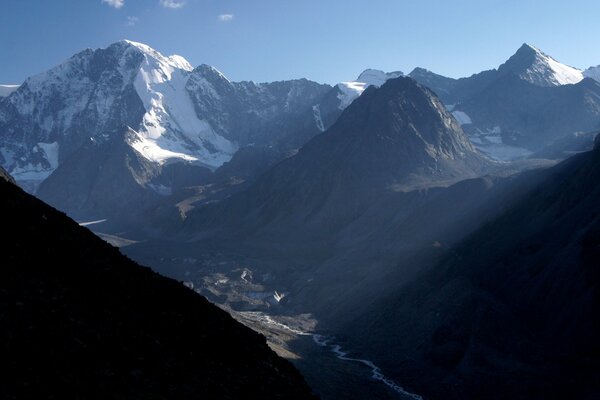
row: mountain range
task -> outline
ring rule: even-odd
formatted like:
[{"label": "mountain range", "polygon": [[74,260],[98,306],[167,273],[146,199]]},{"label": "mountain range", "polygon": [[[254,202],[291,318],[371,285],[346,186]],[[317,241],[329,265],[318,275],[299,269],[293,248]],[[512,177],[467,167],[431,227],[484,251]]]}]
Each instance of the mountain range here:
[{"label": "mountain range", "polygon": [[[600,108],[600,85],[598,81],[597,67],[583,71],[560,63],[531,45],[523,44],[516,53],[497,69],[482,72],[467,78],[450,79],[423,69],[415,69],[409,75],[418,81],[431,87],[452,110],[475,145],[487,154],[495,158],[506,160],[527,156],[540,151],[555,141],[571,136],[575,133],[587,133],[599,129],[598,117]],[[594,136],[589,136],[585,149],[591,149]],[[576,146],[567,150],[582,150]]]},{"label": "mountain range", "polygon": [[[205,65],[194,68],[181,56],[164,56],[146,45],[124,40],[98,50],[85,50],[56,67],[28,79],[20,86],[2,86],[0,105],[0,164],[7,169],[22,187],[79,220],[109,219],[114,222],[131,219],[131,209],[141,210],[164,202],[164,198],[188,187],[210,186],[220,196],[243,189],[260,174],[333,124],[344,109],[370,86],[380,87],[386,80],[403,76],[402,72],[387,73],[367,69],[354,81],[328,86],[303,79],[273,83],[231,82],[215,68]],[[530,45],[524,45],[500,68],[455,80],[418,68],[408,75],[434,91],[462,126],[472,143],[488,157],[504,160],[532,156],[564,157],[572,152],[591,148],[592,132],[600,126],[600,84],[592,78],[598,77],[597,68],[583,71],[561,64]]]},{"label": "mountain range", "polygon": [[[564,65],[527,43],[498,68],[455,80],[418,67],[408,74],[367,69],[357,79],[330,86],[303,79],[270,83],[232,82],[212,66],[193,67],[180,56],[164,56],[146,45],[122,40],[103,49],[83,51],[57,67],[0,92],[0,162],[20,186],[88,226],[132,258],[165,275],[192,283],[197,291],[233,313],[266,313],[266,325],[288,326],[267,318],[278,317],[285,321],[314,319],[310,333],[287,327],[287,335],[328,335],[357,351],[350,360],[372,360],[396,382],[426,398],[593,398],[599,395],[598,304],[598,195],[597,184],[600,120],[600,87],[598,67],[582,70]],[[321,369],[314,359],[296,357],[298,368]],[[307,350],[291,340],[285,354]]]}]

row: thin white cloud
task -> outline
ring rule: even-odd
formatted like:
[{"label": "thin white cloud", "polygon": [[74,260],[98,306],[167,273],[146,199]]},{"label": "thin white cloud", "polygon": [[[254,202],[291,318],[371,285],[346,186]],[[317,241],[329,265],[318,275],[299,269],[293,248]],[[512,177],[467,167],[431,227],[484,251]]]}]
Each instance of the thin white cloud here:
[{"label": "thin white cloud", "polygon": [[118,9],[124,6],[124,1],[126,0],[102,0],[102,3],[106,3],[108,5],[117,9]]},{"label": "thin white cloud", "polygon": [[135,16],[128,16],[127,19],[127,25],[130,26],[134,26],[139,22],[139,18]]},{"label": "thin white cloud", "polygon": [[177,9],[183,7],[185,4],[185,2],[181,0],[159,0],[160,4],[164,7],[166,8]]},{"label": "thin white cloud", "polygon": [[234,14],[222,14],[218,16],[218,20],[222,22],[229,22],[233,20],[234,18]]}]

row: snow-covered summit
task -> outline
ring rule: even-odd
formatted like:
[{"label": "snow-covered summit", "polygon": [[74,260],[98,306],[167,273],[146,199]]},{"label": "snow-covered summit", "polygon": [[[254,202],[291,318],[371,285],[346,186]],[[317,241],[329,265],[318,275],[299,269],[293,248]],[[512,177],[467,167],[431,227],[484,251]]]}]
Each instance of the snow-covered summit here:
[{"label": "snow-covered summit", "polygon": [[195,110],[191,98],[186,89],[186,85],[193,67],[182,57],[178,56],[165,57],[148,46],[133,42],[125,41],[131,45],[143,51],[144,57],[134,83],[135,89],[146,109],[141,125],[137,130],[136,140],[131,141],[132,147],[150,161],[163,163],[171,159],[179,159],[202,164],[214,168],[230,160],[237,149],[236,145],[216,133],[209,123],[199,118]]},{"label": "snow-covered summit", "polygon": [[344,109],[364,92],[368,86],[372,86],[381,87],[387,80],[399,77],[404,76],[403,72],[397,71],[387,73],[383,71],[374,69],[367,69],[361,73],[355,81],[340,82],[337,86],[339,92],[338,97],[340,101],[339,109]]},{"label": "snow-covered summit", "polygon": [[189,71],[194,70],[192,66],[184,57],[177,55],[173,55],[166,57],[159,52],[147,45],[142,43],[136,42],[129,40],[125,39],[116,43],[127,45],[134,47],[142,52],[148,56],[153,58],[157,60],[163,64],[175,68],[184,70]]},{"label": "snow-covered summit", "polygon": [[551,57],[532,45],[525,43],[519,48],[517,52],[498,68],[498,72],[510,72],[531,83],[540,86],[556,86],[579,83],[584,77],[583,72],[579,69],[563,64]]},{"label": "snow-covered summit", "polygon": [[0,128],[5,134],[0,143],[0,163],[20,181],[30,181],[33,189],[57,168],[61,161],[85,142],[104,143],[122,135],[124,125],[131,129],[126,141],[133,149],[150,162],[162,164],[170,160],[182,160],[215,168],[228,161],[236,150],[236,145],[215,133],[210,124],[198,117],[186,86],[193,67],[181,56],[166,56],[144,44],[123,39],[102,49],[87,49],[71,57],[59,65],[27,79],[18,91],[3,101],[7,107],[0,109]]}]

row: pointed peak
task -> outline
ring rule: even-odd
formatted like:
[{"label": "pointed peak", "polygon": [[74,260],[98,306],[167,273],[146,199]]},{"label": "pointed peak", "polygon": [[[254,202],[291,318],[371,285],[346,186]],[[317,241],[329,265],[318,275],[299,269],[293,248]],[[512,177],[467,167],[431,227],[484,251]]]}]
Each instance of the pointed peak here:
[{"label": "pointed peak", "polygon": [[531,52],[544,54],[543,53],[539,48],[538,48],[528,43],[523,43],[521,47],[519,48],[517,52],[527,52],[531,53]]},{"label": "pointed peak", "polygon": [[536,47],[525,42],[507,61],[498,68],[499,73],[510,73],[515,75],[528,82],[538,86],[556,86],[577,83],[583,79],[582,71],[559,62]]}]

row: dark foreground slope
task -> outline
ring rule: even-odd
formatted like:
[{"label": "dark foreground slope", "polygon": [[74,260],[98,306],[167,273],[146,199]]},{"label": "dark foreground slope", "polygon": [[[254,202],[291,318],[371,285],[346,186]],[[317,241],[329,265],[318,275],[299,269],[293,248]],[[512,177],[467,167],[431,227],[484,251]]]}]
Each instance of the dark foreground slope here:
[{"label": "dark foreground slope", "polygon": [[0,206],[4,236],[0,268],[0,356],[3,372],[0,381],[0,398],[171,399],[200,398],[222,399],[257,398],[303,399],[312,397],[301,376],[289,363],[277,357],[267,346],[264,338],[234,321],[231,317],[176,281],[164,278],[130,261],[113,248],[65,216],[19,189],[2,175],[0,179]]},{"label": "dark foreground slope", "polygon": [[595,151],[578,155],[543,173],[546,177],[515,205],[467,239],[435,268],[397,294],[374,306],[373,311],[351,326],[362,344],[368,338],[370,348],[377,350],[383,365],[399,379],[432,399],[595,399],[600,398],[600,167],[600,143],[597,139]]}]

